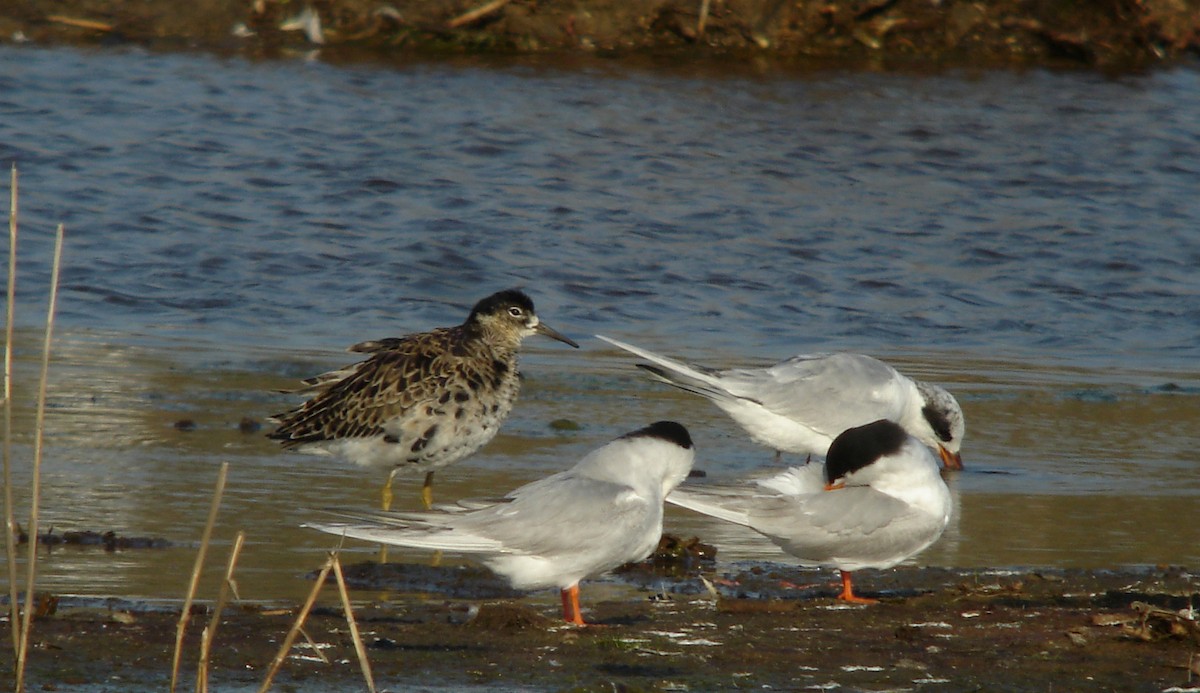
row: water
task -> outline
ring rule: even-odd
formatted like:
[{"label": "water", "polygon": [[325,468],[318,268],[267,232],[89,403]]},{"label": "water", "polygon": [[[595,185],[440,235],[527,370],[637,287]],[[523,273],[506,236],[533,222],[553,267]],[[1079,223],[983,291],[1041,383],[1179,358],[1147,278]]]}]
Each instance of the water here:
[{"label": "water", "polygon": [[[964,472],[951,479],[959,514],[945,537],[916,561],[945,566],[1200,564],[1200,454],[1197,449],[1200,335],[1200,72],[1185,69],[1116,78],[1051,72],[918,75],[760,73],[671,66],[650,70],[602,62],[559,68],[534,63],[350,65],[2,46],[0,50],[0,161],[21,167],[21,207],[14,489],[25,514],[37,373],[54,225],[66,223],[67,239],[51,378],[42,506],[43,525],[168,538],[177,546],[161,551],[54,550],[39,562],[44,586],[57,592],[173,599],[182,596],[221,461],[232,466],[205,585],[210,595],[235,532],[248,535],[237,574],[244,599],[296,599],[331,542],[298,526],[318,508],[374,505],[383,475],[281,451],[261,434],[238,429],[295,403],[272,391],[353,359],[340,350],[357,341],[457,323],[475,300],[502,287],[525,286],[546,322],[584,344],[578,352],[536,337],[527,343],[523,397],[496,442],[438,477],[438,498],[493,495],[563,468],[612,437],[657,419],[674,418],[691,427],[710,478],[734,478],[773,462],[711,405],[644,380],[623,356],[589,336],[598,332],[708,365],[765,364],[798,352],[856,349],[955,391],[968,417]],[[722,540],[722,561],[786,559],[752,534],[672,509],[667,530]],[[416,506],[418,481],[398,487],[399,502]],[[579,421],[580,430],[553,430],[555,419]]]}]

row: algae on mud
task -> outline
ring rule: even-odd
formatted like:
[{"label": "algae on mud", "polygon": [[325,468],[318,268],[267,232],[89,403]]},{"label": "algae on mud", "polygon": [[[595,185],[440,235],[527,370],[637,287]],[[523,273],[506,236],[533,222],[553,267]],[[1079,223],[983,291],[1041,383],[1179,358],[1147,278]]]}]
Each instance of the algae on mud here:
[{"label": "algae on mud", "polygon": [[[679,583],[669,596],[647,589],[592,604],[591,616],[601,625],[581,628],[560,625],[549,598],[464,600],[435,594],[399,595],[357,606],[357,621],[365,636],[374,677],[381,689],[676,690],[839,687],[851,690],[904,689],[1039,691],[1050,689],[1153,691],[1194,686],[1200,639],[1194,608],[1200,601],[1200,578],[1180,568],[1011,571],[902,568],[871,572],[870,589],[883,602],[867,608],[836,603],[831,573],[817,574],[818,586],[795,588],[796,569],[765,564],[720,576],[720,597]],[[48,690],[160,689],[167,679],[177,611],[130,603],[70,604],[35,622],[29,681]],[[218,690],[259,684],[295,611],[247,605],[225,613],[209,671]],[[340,607],[329,600],[310,615],[306,630],[329,660],[326,664],[297,646],[277,679],[279,690],[345,690],[363,683]],[[185,652],[196,652],[200,626],[189,632]]]}]

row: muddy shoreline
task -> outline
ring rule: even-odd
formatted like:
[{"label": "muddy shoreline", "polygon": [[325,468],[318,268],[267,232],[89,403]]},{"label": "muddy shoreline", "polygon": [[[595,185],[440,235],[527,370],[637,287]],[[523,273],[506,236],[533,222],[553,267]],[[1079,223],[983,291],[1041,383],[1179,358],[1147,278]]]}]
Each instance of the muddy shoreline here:
[{"label": "muddy shoreline", "polygon": [[[353,592],[379,689],[687,690],[784,689],[991,691],[1099,690],[1152,691],[1200,689],[1199,579],[1195,570],[1168,568],[1092,570],[998,570],[906,568],[863,575],[862,590],[883,602],[868,608],[838,604],[831,574],[801,585],[793,570],[764,565],[733,572],[708,573],[715,595],[697,577],[636,583],[621,596],[584,600],[594,628],[563,627],[555,615],[554,595],[511,596],[474,593],[485,576],[447,572],[432,592],[376,585]],[[150,48],[267,57],[320,49],[323,59],[501,55],[637,57],[743,62],[762,59],[802,65],[870,68],[970,66],[995,67],[1054,66],[1122,70],[1192,62],[1200,52],[1200,0],[1133,0],[1096,3],[887,1],[782,3],[775,0],[711,2],[486,2],[230,1],[11,0],[0,7],[0,42],[20,44]],[[169,679],[178,605],[124,600],[74,600],[66,597],[33,624],[28,676],[30,690],[164,690]],[[210,667],[216,690],[257,687],[294,618],[297,604],[228,607],[222,620]],[[327,589],[306,630],[330,663],[295,648],[277,680],[276,690],[362,690],[362,678],[334,592]],[[192,687],[200,633],[209,623],[205,606],[193,617],[186,642],[183,686]],[[0,676],[12,676],[12,657],[1,657]],[[10,628],[3,624],[0,645],[11,652]]]},{"label": "muddy shoreline", "polygon": [[[882,600],[875,606],[847,606],[835,601],[832,574],[797,573],[794,568],[767,564],[708,574],[718,593],[713,594],[696,578],[677,579],[587,602],[587,596],[607,593],[584,585],[586,616],[600,625],[582,628],[562,626],[550,596],[460,598],[447,592],[351,592],[379,690],[484,688],[496,690],[605,691],[731,690],[736,688],[971,691],[1119,690],[1132,691],[1195,690],[1200,684],[1200,628],[1191,609],[1200,605],[1200,578],[1181,568],[998,571],[909,568],[862,573],[863,591]],[[33,627],[28,678],[31,690],[163,690],[168,680],[179,606],[139,602],[63,599],[56,613],[39,618]],[[293,620],[297,605],[227,607],[220,625],[209,671],[215,690],[258,687]],[[275,681],[275,690],[362,690],[366,688],[334,589],[328,589],[305,629],[330,662],[323,664],[306,644],[295,647]],[[195,611],[185,643],[182,686],[193,687],[200,634],[209,621],[208,606]],[[448,568],[446,584],[474,580],[481,569],[468,569],[463,576]],[[11,659],[3,658],[0,676],[10,675]],[[5,625],[0,647],[10,648]]]},{"label": "muddy shoreline", "polygon": [[987,67],[1056,66],[1127,70],[1192,61],[1200,54],[1200,0],[1106,0],[1095,4],[1009,0],[966,2],[958,0],[850,0],[845,2],[764,0],[663,0],[633,3],[622,0],[577,0],[565,3],[540,0],[312,0],[223,0],[118,2],[114,0],[11,0],[0,7],[0,42],[46,45],[144,46],[156,49],[200,50],[257,57],[271,57],[316,49],[330,60],[413,58],[479,54],[630,57],[653,55],[686,60],[717,59],[734,64],[760,60],[812,66],[868,68],[972,66]]}]

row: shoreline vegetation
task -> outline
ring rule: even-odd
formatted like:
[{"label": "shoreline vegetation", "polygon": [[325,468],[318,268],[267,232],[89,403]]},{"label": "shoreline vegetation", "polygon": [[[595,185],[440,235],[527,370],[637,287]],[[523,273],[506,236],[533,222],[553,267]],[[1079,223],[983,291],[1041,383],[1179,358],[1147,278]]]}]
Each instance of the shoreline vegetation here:
[{"label": "shoreline vegetation", "polygon": [[112,46],[133,45],[165,50],[184,49],[267,58],[320,48],[322,57],[333,59],[415,58],[466,55],[570,55],[633,58],[647,55],[680,59],[719,59],[731,65],[763,59],[802,66],[878,69],[914,67],[1055,67],[1127,71],[1181,63],[1200,57],[1200,0],[1102,0],[1095,2],[1036,0],[661,0],[634,3],[627,0],[311,0],[145,0],[134,3],[111,0],[11,0],[0,5],[0,42],[42,45]]}]

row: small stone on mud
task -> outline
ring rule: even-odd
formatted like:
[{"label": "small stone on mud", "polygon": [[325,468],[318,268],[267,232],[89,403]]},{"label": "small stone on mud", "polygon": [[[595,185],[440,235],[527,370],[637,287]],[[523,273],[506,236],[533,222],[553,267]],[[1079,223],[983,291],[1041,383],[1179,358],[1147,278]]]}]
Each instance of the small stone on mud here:
[{"label": "small stone on mud", "polygon": [[703,543],[696,537],[686,539],[668,533],[662,535],[658,545],[653,553],[643,561],[625,564],[615,569],[614,573],[635,582],[644,582],[659,578],[669,578],[682,579],[697,576],[705,570],[710,570],[715,563],[716,549],[711,545]]},{"label": "small stone on mud", "polygon": [[559,623],[529,608],[515,604],[498,603],[481,605],[475,618],[469,622],[469,627],[487,630],[521,630],[533,628],[544,629]]}]

